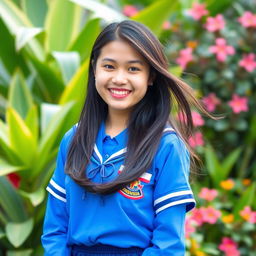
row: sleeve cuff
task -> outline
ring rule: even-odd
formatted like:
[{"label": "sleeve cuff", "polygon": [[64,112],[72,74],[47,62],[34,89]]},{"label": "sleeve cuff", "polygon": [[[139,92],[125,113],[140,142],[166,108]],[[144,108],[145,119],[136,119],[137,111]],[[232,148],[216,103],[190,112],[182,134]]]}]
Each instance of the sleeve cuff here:
[{"label": "sleeve cuff", "polygon": [[66,202],[66,190],[60,186],[52,179],[51,179],[46,189],[46,190],[56,198],[61,201]]},{"label": "sleeve cuff", "polygon": [[162,211],[170,207],[181,204],[186,204],[186,212],[190,211],[191,210],[194,208],[196,203],[191,190],[184,190],[186,191],[181,191],[167,194],[167,195],[160,197],[154,201],[154,203],[155,213],[157,214]]}]

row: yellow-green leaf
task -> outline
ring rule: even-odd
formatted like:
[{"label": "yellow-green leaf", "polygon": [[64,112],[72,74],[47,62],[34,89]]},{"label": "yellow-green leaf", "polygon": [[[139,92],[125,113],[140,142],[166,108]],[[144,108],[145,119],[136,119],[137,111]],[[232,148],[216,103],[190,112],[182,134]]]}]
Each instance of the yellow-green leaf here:
[{"label": "yellow-green leaf", "polygon": [[[26,14],[21,11],[12,1],[8,0],[0,0],[0,15],[2,19],[8,28],[11,33],[15,36],[16,36],[20,27],[33,27],[31,23],[27,17]],[[41,46],[37,40],[33,38],[29,41],[28,46],[28,50],[33,52],[33,55],[37,57],[38,59],[43,60],[44,60],[45,55]]]},{"label": "yellow-green leaf", "polygon": [[34,159],[37,147],[36,145],[36,141],[32,134],[30,130],[22,119],[18,114],[13,108],[9,107],[7,110],[7,120],[9,128],[9,134],[10,138],[11,146],[18,156],[19,156],[23,163],[29,166],[31,165]]},{"label": "yellow-green leaf", "polygon": [[9,103],[9,105],[15,109],[24,120],[26,116],[28,111],[32,106],[33,102],[33,98],[28,87],[28,86],[25,82],[24,78],[21,72],[20,71],[16,71],[12,79],[11,83],[8,97]]},{"label": "yellow-green leaf", "polygon": [[17,248],[18,247],[24,243],[30,234],[33,228],[33,219],[29,219],[29,220],[20,223],[10,222],[7,224],[5,229],[6,231],[6,235],[8,239],[13,246]]},{"label": "yellow-green leaf", "polygon": [[81,8],[67,0],[56,0],[51,2],[48,13],[47,13],[45,26],[46,30],[46,36],[45,47],[47,52],[58,51],[62,51],[66,50],[69,44],[77,35],[79,31],[79,27],[81,19]]},{"label": "yellow-green leaf", "polygon": [[162,29],[162,25],[168,18],[171,14],[172,13],[178,10],[179,6],[179,2],[177,1],[164,0],[160,0],[152,3],[152,4],[141,11],[136,15],[132,17],[132,20],[134,20],[142,23],[149,27],[156,35],[159,35]]}]

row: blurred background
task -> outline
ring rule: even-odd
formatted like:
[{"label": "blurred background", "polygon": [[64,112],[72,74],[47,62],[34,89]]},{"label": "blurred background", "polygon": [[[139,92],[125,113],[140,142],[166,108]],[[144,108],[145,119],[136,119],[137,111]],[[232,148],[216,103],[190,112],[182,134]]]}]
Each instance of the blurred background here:
[{"label": "blurred background", "polygon": [[47,194],[45,189],[54,169],[56,156],[61,137],[78,119],[85,96],[89,54],[93,43],[101,29],[110,22],[131,19],[144,23],[156,34],[162,43],[169,62],[170,72],[180,77],[194,88],[197,96],[211,113],[226,116],[218,121],[211,120],[193,110],[193,120],[197,130],[190,139],[190,143],[202,160],[203,164],[193,176],[192,187],[197,200],[197,208],[187,216],[186,227],[186,256],[222,255],[233,256],[243,255],[248,256],[256,256],[256,190],[256,159],[255,155],[256,129],[256,117],[255,113],[256,97],[256,2],[252,0],[206,0],[202,1],[184,0],[108,0],[102,1],[88,0],[0,0],[0,249],[0,255],[16,256],[43,255],[40,238]]}]

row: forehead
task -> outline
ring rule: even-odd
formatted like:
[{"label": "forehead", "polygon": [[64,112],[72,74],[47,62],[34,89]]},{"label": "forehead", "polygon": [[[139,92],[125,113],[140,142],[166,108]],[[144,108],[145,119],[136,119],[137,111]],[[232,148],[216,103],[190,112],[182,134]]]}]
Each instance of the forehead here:
[{"label": "forehead", "polygon": [[102,48],[98,59],[110,58],[115,60],[118,61],[124,61],[139,60],[143,62],[144,63],[146,63],[146,61],[144,57],[128,43],[124,41],[120,40],[117,40],[110,42],[103,47]]}]

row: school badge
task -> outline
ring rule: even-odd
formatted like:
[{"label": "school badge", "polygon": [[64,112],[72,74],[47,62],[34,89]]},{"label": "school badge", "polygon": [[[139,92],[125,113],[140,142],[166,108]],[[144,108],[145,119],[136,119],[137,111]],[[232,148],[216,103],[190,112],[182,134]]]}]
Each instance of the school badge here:
[{"label": "school badge", "polygon": [[[148,173],[144,173],[140,178],[136,180],[129,184],[129,185],[118,191],[121,194],[125,197],[131,199],[135,200],[140,199],[144,197],[143,189],[144,185],[141,184],[141,181],[148,183],[150,182],[150,179],[152,175]],[[119,174],[124,168],[124,166],[122,165],[119,170]]]}]

